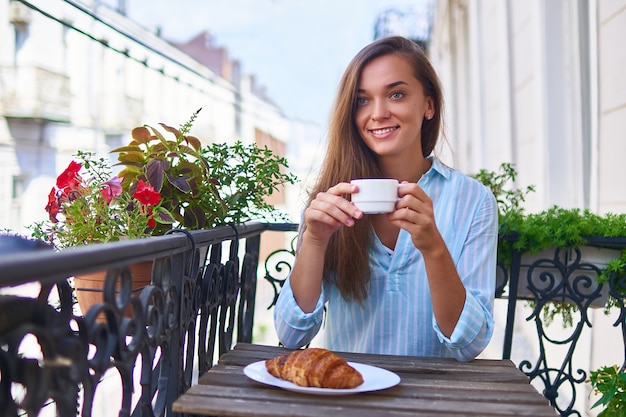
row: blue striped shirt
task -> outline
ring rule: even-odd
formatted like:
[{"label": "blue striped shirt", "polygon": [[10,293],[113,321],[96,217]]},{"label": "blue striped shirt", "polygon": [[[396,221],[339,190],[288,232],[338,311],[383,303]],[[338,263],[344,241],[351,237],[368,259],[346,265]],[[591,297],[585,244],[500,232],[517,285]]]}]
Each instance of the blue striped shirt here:
[{"label": "blue striped shirt", "polygon": [[375,237],[370,253],[371,286],[363,306],[355,302],[346,302],[335,286],[324,281],[322,293],[314,311],[308,314],[303,312],[296,303],[288,279],[282,289],[274,311],[275,327],[280,340],[287,348],[299,348],[310,342],[322,327],[324,306],[328,305],[325,323],[325,339],[328,349],[336,351],[441,357],[453,357],[460,361],[472,360],[486,347],[491,338],[494,324],[493,315],[497,241],[497,203],[490,190],[477,181],[433,159],[433,166],[418,182],[433,201],[436,224],[445,241],[456,268],[466,290],[466,299],[461,315],[451,336],[446,338],[437,325],[432,308],[429,286],[421,253],[415,247],[408,232],[401,230],[393,251],[386,247]]}]

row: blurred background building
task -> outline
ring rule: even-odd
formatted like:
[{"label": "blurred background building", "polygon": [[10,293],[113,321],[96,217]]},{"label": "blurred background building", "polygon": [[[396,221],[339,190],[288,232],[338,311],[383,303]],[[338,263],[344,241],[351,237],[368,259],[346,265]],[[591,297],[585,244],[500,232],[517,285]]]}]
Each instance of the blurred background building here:
[{"label": "blurred background building", "polygon": [[401,36],[411,39],[420,45],[423,49],[427,51],[431,33],[433,20],[433,3],[427,2],[419,6],[391,8],[380,13],[375,23],[374,34],[374,38],[377,39],[392,35]]},{"label": "blurred background building", "polygon": [[[24,233],[23,226],[43,218],[47,195],[56,177],[68,163],[77,149],[108,155],[109,151],[128,142],[132,128],[146,124],[158,127],[160,122],[176,127],[185,123],[196,110],[202,108],[190,132],[207,144],[213,142],[255,141],[261,146],[266,145],[285,157],[285,146],[289,133],[289,124],[279,108],[267,97],[253,75],[241,73],[239,62],[230,59],[225,48],[213,44],[208,34],[202,34],[183,45],[172,44],[128,19],[122,14],[125,2],[121,1],[119,11],[93,1],[51,0],[3,0],[0,4],[0,226]],[[285,198],[282,194],[275,203],[285,205]]]}]

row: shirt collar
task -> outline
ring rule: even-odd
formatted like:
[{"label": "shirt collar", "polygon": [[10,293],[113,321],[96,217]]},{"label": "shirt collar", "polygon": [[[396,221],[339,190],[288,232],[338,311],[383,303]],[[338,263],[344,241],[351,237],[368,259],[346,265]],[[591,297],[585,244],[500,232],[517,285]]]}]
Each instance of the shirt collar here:
[{"label": "shirt collar", "polygon": [[426,158],[431,161],[432,165],[430,169],[424,174],[424,177],[429,177],[437,174],[441,175],[444,179],[448,179],[452,169],[445,165],[436,157],[432,155]]}]

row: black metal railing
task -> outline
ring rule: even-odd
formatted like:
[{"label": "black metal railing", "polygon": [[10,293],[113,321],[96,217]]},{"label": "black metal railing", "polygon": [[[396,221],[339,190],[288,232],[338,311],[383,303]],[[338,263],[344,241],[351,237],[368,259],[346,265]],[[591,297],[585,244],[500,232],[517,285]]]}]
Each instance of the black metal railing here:
[{"label": "black metal railing", "polygon": [[[600,284],[597,280],[603,268],[594,258],[617,257],[626,246],[626,238],[593,237],[587,237],[587,246],[573,248],[551,248],[534,255],[514,251],[510,267],[498,266],[497,297],[508,298],[507,319],[504,338],[503,358],[511,358],[515,325],[516,309],[520,301],[529,303],[532,309],[526,320],[534,324],[538,357],[521,359],[518,365],[541,390],[543,394],[562,416],[581,416],[587,414],[576,409],[577,395],[589,395],[581,386],[589,377],[589,370],[575,365],[576,348],[584,333],[594,326],[589,316],[592,308],[604,308],[607,313],[611,310],[619,312],[612,325],[621,330],[622,341],[608,338],[607,345],[612,346],[619,344],[623,353],[621,369],[626,366],[626,274],[611,273],[606,284]],[[565,325],[550,326],[550,321],[557,314]],[[582,251],[595,251],[590,254]],[[503,238],[516,239],[510,236]]]},{"label": "black metal railing", "polygon": [[[294,232],[298,224],[249,223],[245,225],[194,231],[174,231],[169,235],[130,241],[86,246],[57,252],[32,242],[25,242],[29,247],[16,250],[0,248],[0,385],[0,416],[35,415],[44,407],[55,407],[59,416],[90,416],[98,388],[106,375],[115,374],[121,387],[119,401],[111,402],[109,415],[128,416],[170,416],[172,402],[238,341],[251,342],[258,275],[266,279],[274,288],[272,307],[295,258],[295,238],[285,242],[286,248],[272,252],[266,259],[259,260],[261,236],[266,231]],[[515,288],[525,281],[522,277],[538,277],[539,282],[525,284],[533,292],[534,313],[526,319],[535,323],[540,349],[539,357],[520,361],[520,368],[533,380],[542,380],[545,395],[562,416],[581,415],[574,407],[576,387],[586,379],[587,371],[574,366],[572,357],[582,329],[591,325],[585,314],[602,291],[590,277],[599,271],[576,256],[563,258],[561,250],[524,267],[521,254],[515,252],[511,267],[499,266],[497,298],[509,298],[503,357],[508,358],[511,354],[516,306],[519,300]],[[575,304],[581,315],[564,341],[550,338],[539,313],[557,294],[562,301]],[[84,316],[76,313],[72,277],[92,271],[106,271],[102,302],[92,306]],[[623,343],[626,347],[625,277],[612,276],[608,292],[620,314],[614,325],[622,329]],[[151,283],[137,291],[131,289],[131,264],[153,260]],[[551,357],[547,352],[550,343],[569,344],[568,355]],[[38,283],[42,287],[31,296],[17,293],[20,285]],[[556,273],[544,269],[549,262],[556,267]],[[612,242],[619,248],[626,247],[626,242]],[[559,274],[567,280],[555,280]],[[592,242],[605,247],[606,242]],[[532,275],[541,266],[540,274]]]},{"label": "black metal railing", "polygon": [[[251,342],[260,236],[271,225],[252,223],[247,225],[189,232],[175,231],[169,235],[116,243],[91,245],[57,252],[33,247],[27,250],[6,250],[0,257],[0,278],[3,291],[0,301],[0,416],[37,415],[44,406],[55,407],[59,416],[91,416],[95,393],[105,374],[114,373],[121,384],[121,399],[111,399],[109,415],[128,416],[170,416],[172,402],[189,387],[197,376],[211,367],[217,357],[231,348],[235,340]],[[75,274],[107,270],[103,290],[104,302],[94,305],[84,316],[76,315],[71,279]],[[129,265],[146,260],[153,260],[152,282],[135,295],[131,291],[132,278]],[[39,282],[42,288],[33,296],[17,295],[16,285]]]}]

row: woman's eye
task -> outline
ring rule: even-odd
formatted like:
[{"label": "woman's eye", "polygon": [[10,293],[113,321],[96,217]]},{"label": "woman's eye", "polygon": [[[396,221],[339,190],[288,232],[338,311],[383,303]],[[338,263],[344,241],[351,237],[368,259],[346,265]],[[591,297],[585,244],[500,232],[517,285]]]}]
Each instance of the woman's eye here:
[{"label": "woman's eye", "polygon": [[363,97],[358,97],[356,101],[357,103],[357,105],[361,106],[367,103],[367,99]]},{"label": "woman's eye", "polygon": [[401,92],[394,92],[391,94],[391,98],[394,99],[399,99],[403,97],[405,95]]}]

